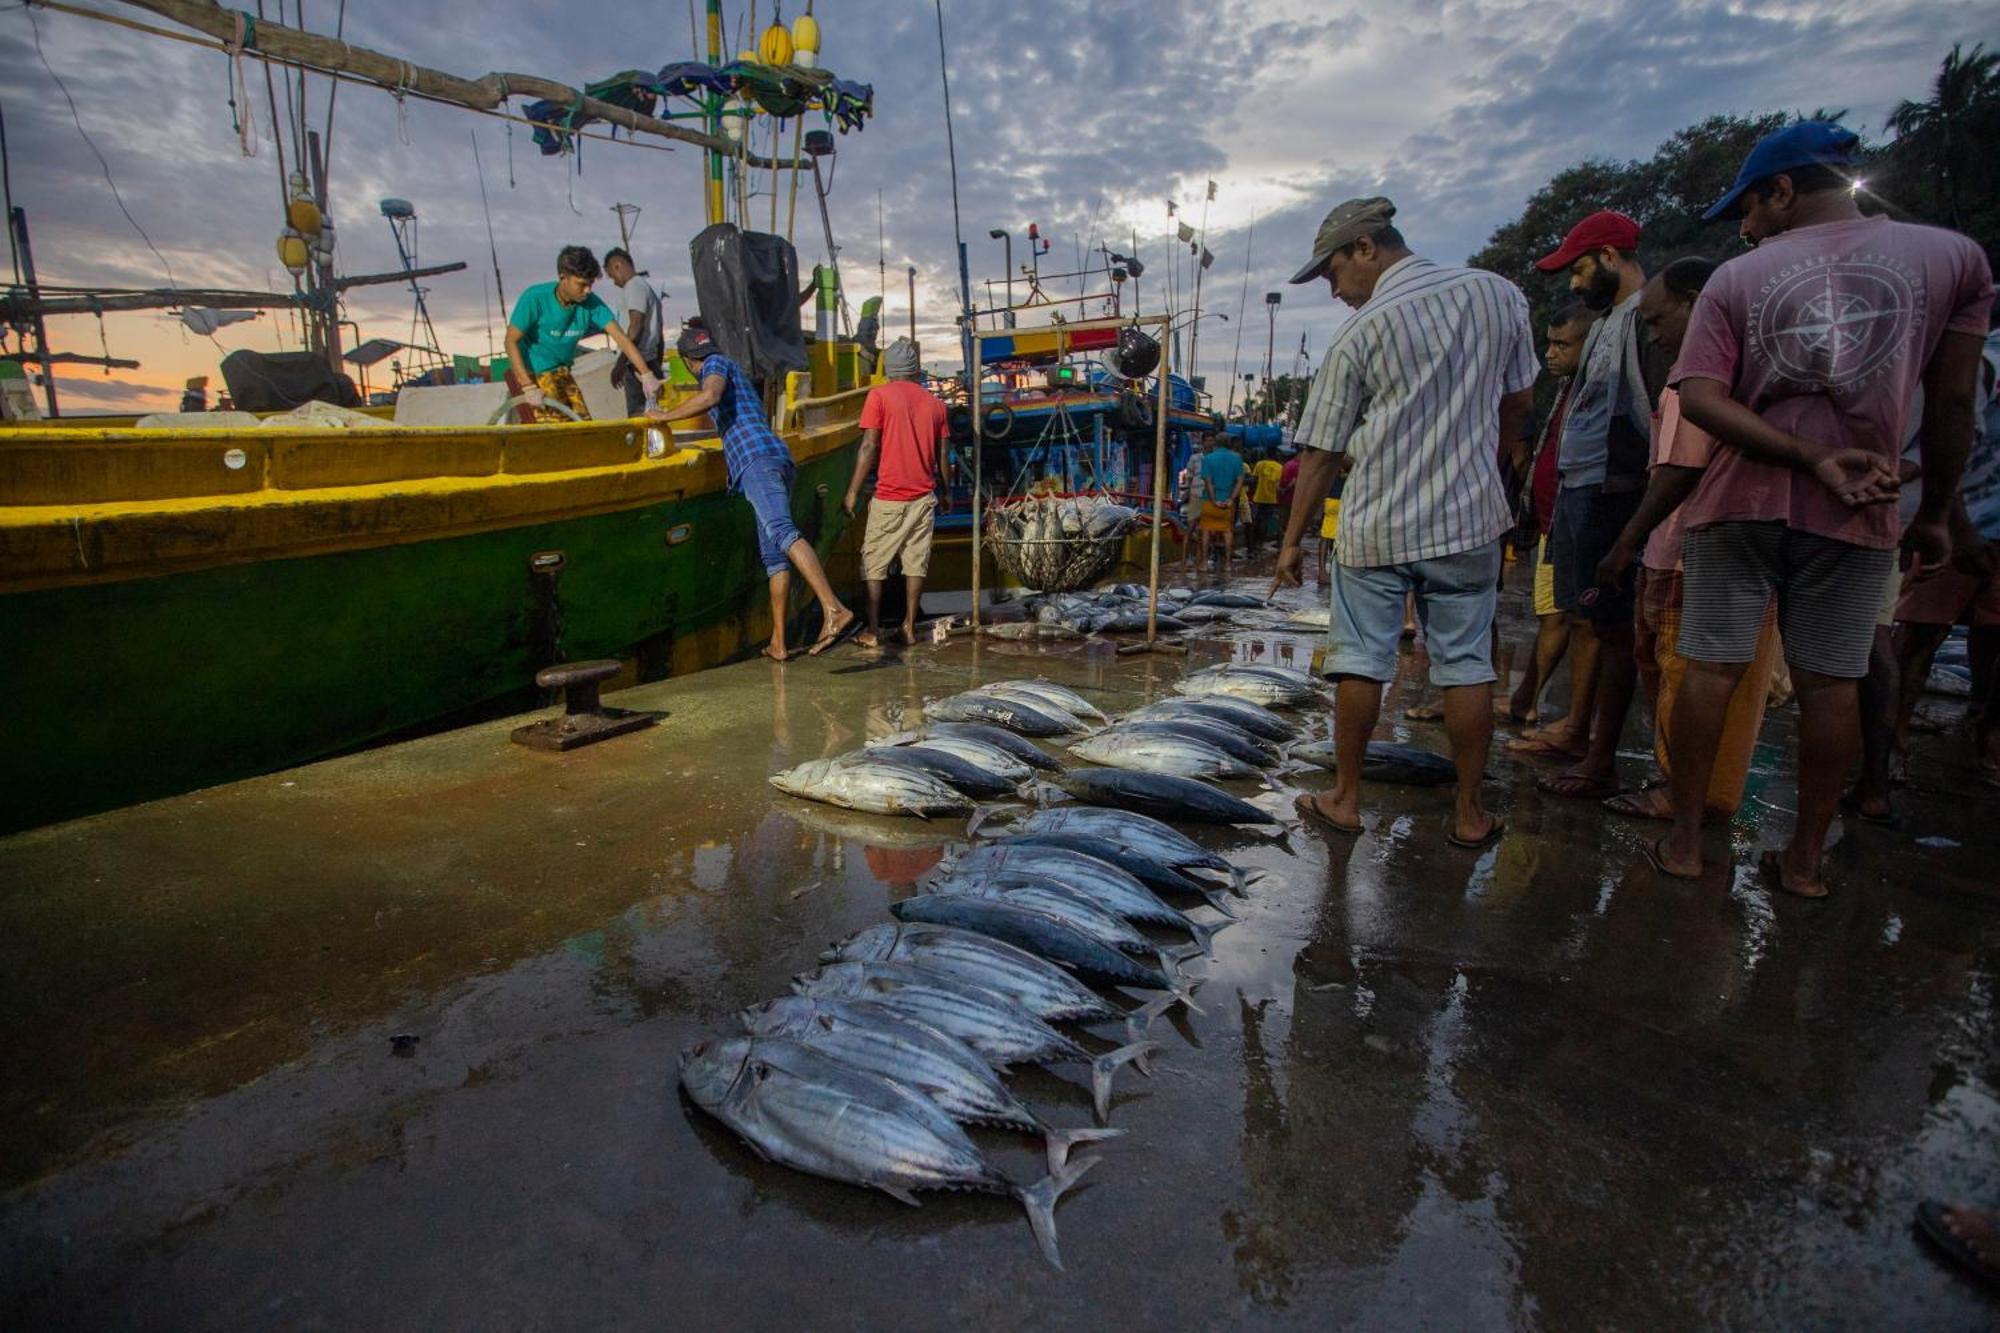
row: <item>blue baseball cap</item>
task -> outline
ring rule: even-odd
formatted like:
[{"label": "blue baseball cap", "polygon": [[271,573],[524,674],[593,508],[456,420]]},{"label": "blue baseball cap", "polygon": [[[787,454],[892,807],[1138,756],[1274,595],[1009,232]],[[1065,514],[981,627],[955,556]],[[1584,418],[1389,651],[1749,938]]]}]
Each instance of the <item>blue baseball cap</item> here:
[{"label": "blue baseball cap", "polygon": [[1779,129],[1759,140],[1746,157],[1731,189],[1703,214],[1704,221],[1729,215],[1744,191],[1754,183],[1779,173],[1814,164],[1836,167],[1856,166],[1859,137],[1852,131],[1833,122],[1807,120]]}]

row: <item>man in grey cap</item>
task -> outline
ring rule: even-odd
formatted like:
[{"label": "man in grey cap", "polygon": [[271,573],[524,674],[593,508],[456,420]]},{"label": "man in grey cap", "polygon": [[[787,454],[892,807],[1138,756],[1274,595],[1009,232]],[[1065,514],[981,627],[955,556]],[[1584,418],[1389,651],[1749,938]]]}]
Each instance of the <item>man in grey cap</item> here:
[{"label": "man in grey cap", "polygon": [[1366,745],[1378,720],[1382,685],[1395,676],[1406,595],[1414,592],[1424,626],[1432,682],[1442,688],[1444,714],[1458,776],[1454,816],[1445,833],[1453,845],[1480,849],[1499,839],[1505,825],[1483,807],[1480,788],[1491,740],[1492,631],[1503,535],[1513,522],[1499,467],[1500,442],[1518,438],[1539,369],[1524,295],[1491,271],[1437,265],[1412,253],[1392,221],[1396,208],[1384,197],[1348,200],[1329,211],[1316,236],[1311,258],[1290,280],[1296,284],[1324,276],[1333,294],[1357,313],[1333,335],[1295,431],[1302,461],[1277,569],[1279,580],[1298,587],[1303,561],[1302,538],[1341,465],[1347,466],[1331,595],[1332,656],[1325,670],[1338,681],[1336,735],[1338,774],[1333,788],[1294,803],[1303,820],[1346,836],[1361,833],[1359,782]]},{"label": "man in grey cap", "polygon": [[900,337],[885,350],[882,361],[887,380],[870,389],[859,418],[864,434],[843,507],[851,517],[859,507],[862,486],[872,469],[878,473],[864,538],[862,561],[868,596],[867,627],[856,638],[863,647],[880,648],[880,620],[882,596],[891,563],[900,559],[907,590],[901,630],[904,644],[915,644],[915,625],[928,566],[937,501],[936,494],[946,461],[947,411],[942,401],[917,383],[921,373],[919,344]]}]

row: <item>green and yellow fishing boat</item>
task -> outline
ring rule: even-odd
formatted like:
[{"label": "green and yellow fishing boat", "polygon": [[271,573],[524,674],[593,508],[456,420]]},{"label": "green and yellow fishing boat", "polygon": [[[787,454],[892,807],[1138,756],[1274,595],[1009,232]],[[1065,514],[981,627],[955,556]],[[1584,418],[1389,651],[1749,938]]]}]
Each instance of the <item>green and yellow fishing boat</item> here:
[{"label": "green and yellow fishing boat", "polygon": [[[498,428],[396,427],[364,431],[260,429],[198,432],[112,428],[9,428],[0,437],[0,726],[9,753],[0,782],[0,829],[18,829],[292,765],[411,732],[536,704],[535,671],[562,660],[625,658],[631,682],[691,671],[749,653],[770,630],[750,508],[727,491],[719,441],[695,431],[668,437],[641,421],[601,421]],[[776,423],[796,458],[795,517],[837,578],[854,572],[836,549],[844,531],[839,503],[855,462],[863,384],[841,383],[825,354],[815,375],[793,374]]]}]

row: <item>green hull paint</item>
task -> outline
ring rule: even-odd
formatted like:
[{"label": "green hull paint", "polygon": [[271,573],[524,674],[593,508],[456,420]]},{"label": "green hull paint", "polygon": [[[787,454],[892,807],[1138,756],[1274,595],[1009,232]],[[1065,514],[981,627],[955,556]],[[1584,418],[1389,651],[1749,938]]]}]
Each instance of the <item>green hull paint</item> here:
[{"label": "green hull paint", "polygon": [[[232,566],[161,577],[0,596],[0,733],[7,751],[0,772],[0,832],[23,829],[303,763],[412,731],[537,705],[533,673],[554,661],[610,657],[636,658],[642,680],[666,675],[676,637],[745,618],[766,596],[751,511],[740,497],[717,493],[613,513],[399,546]],[[794,517],[824,557],[845,525],[838,507],[857,453],[851,445],[801,466],[794,488]],[[530,561],[547,551],[563,553],[559,572],[538,575]],[[670,547],[667,534],[685,523],[691,535]],[[731,657],[751,650],[747,625]]]}]

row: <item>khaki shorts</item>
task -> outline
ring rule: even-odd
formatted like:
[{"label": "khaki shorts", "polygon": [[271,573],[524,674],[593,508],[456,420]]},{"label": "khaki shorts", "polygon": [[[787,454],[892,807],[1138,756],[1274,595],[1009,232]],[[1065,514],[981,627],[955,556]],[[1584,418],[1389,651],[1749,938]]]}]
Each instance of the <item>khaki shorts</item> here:
[{"label": "khaki shorts", "polygon": [[922,577],[926,575],[931,551],[936,503],[935,495],[902,502],[875,500],[869,504],[862,554],[863,577],[870,582],[886,579],[891,562],[900,555],[904,577]]}]

